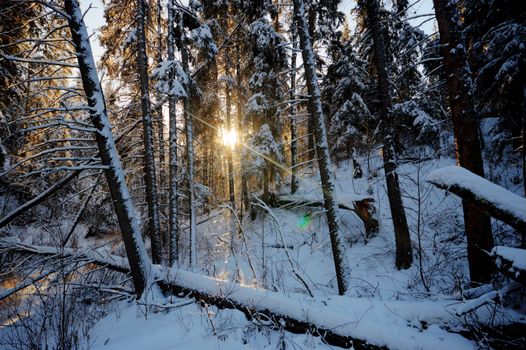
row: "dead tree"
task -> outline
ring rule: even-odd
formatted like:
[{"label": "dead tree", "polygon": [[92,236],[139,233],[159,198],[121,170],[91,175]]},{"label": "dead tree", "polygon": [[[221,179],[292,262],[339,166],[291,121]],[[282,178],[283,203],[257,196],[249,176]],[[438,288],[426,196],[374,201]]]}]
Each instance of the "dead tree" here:
[{"label": "dead tree", "polygon": [[[467,62],[465,48],[462,43],[459,25],[459,13],[455,7],[457,3],[444,0],[433,0],[439,31],[448,93],[448,97],[454,130],[457,161],[461,166],[478,175],[484,177],[483,162],[480,144],[480,137],[477,116],[474,109],[470,72]],[[486,283],[491,280],[492,266],[492,261],[486,252],[491,250],[494,244],[489,216],[483,214],[472,204],[467,201],[463,200],[464,224],[467,237],[467,250],[471,282]]]}]

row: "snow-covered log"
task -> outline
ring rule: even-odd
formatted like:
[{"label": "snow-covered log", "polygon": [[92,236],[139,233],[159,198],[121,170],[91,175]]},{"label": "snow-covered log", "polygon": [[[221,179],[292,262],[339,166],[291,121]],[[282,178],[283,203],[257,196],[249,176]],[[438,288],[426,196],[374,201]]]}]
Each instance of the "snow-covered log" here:
[{"label": "snow-covered log", "polygon": [[[238,284],[234,282],[200,275],[189,271],[155,265],[154,274],[156,281],[167,293],[182,297],[193,298],[200,303],[214,305],[223,309],[235,309],[244,313],[247,318],[277,329],[281,328],[294,333],[308,333],[322,337],[326,343],[344,348],[365,349],[406,349],[473,348],[473,343],[459,335],[451,335],[445,337],[446,332],[436,325],[441,322],[454,322],[458,320],[448,309],[452,301],[435,302],[425,301],[420,302],[386,301],[379,302],[358,298],[352,298],[335,296],[319,299],[293,293],[286,295],[281,293]],[[119,272],[127,272],[129,269],[126,258],[106,255],[99,251],[91,249],[63,249],[51,247],[24,245],[0,239],[0,248],[5,249],[9,248],[19,253],[54,255],[62,259],[75,257],[74,261],[91,262]],[[414,320],[424,321],[428,328],[421,329],[413,325]]]},{"label": "snow-covered log", "polygon": [[106,254],[98,250],[90,248],[78,248],[80,249],[32,245],[15,242],[8,239],[2,239],[0,242],[0,249],[9,251],[14,253],[40,255],[41,256],[53,256],[58,259],[75,257],[79,261],[91,262],[95,264],[109,268],[111,270],[124,273],[129,273],[130,271],[126,258]]},{"label": "snow-covered log", "polygon": [[497,299],[499,295],[497,291],[491,291],[475,299],[470,300],[462,304],[456,309],[456,313],[458,316],[462,316],[468,313],[472,312],[485,305],[493,302]]},{"label": "snow-covered log", "polygon": [[445,189],[457,195],[463,199],[471,203],[479,209],[513,227],[521,232],[526,232],[526,199],[511,192],[477,175],[462,167],[456,166],[450,166],[432,171],[427,177],[427,181],[440,188]]},{"label": "snow-covered log", "polygon": [[500,246],[495,246],[490,254],[494,257],[497,266],[503,274],[520,283],[526,286],[526,249],[522,249],[510,247]]}]

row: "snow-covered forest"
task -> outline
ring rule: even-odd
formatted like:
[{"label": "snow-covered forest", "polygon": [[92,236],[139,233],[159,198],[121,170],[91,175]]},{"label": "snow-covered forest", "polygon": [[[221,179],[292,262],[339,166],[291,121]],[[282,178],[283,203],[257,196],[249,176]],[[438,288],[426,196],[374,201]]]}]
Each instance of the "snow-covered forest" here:
[{"label": "snow-covered forest", "polygon": [[526,339],[526,1],[520,0],[94,0],[0,0],[0,349],[451,349],[525,349]]}]

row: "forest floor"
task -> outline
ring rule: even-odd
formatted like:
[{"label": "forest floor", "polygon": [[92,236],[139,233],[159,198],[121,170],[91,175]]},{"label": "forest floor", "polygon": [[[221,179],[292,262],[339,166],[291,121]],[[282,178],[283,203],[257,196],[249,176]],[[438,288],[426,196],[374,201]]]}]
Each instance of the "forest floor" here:
[{"label": "forest floor", "polygon": [[[461,229],[461,203],[458,198],[433,187],[425,181],[425,176],[434,169],[452,164],[453,160],[446,158],[402,165],[399,176],[405,193],[404,201],[413,240],[414,263],[410,269],[398,271],[394,266],[395,254],[394,238],[379,157],[370,160],[370,169],[378,175],[368,181],[366,176],[354,180],[351,166],[344,161],[335,172],[339,202],[349,202],[357,195],[367,195],[367,187],[372,189],[380,227],[377,236],[367,238],[361,222],[353,212],[340,210],[341,220],[347,247],[346,258],[350,267],[349,290],[345,297],[337,296],[330,242],[323,213],[320,208],[299,208],[292,210],[272,208],[271,212],[261,209],[254,221],[246,219],[243,225],[244,241],[231,233],[236,222],[228,210],[222,209],[208,214],[214,218],[199,225],[199,265],[194,271],[225,281],[234,281],[244,286],[267,289],[281,293],[292,300],[300,300],[307,305],[322,305],[327,318],[343,320],[341,327],[350,327],[353,333],[372,343],[398,349],[467,349],[480,347],[484,341],[468,340],[459,334],[477,322],[493,326],[515,322],[526,323],[526,317],[518,311],[502,308],[490,300],[475,311],[460,315],[472,303],[461,300],[460,291],[466,287],[467,271],[465,238]],[[167,349],[273,349],[277,348],[310,349],[332,348],[317,337],[270,330],[268,326],[247,321],[241,311],[219,310],[213,306],[201,307],[195,304],[177,306],[184,299],[174,299],[175,308],[152,313],[132,303],[122,302],[113,306],[113,310],[93,328],[90,342],[93,349],[140,349],[144,348]],[[301,178],[297,195],[309,199],[321,198],[320,183],[315,177],[306,175]],[[501,243],[509,239],[506,227],[495,223],[497,241]],[[313,299],[307,298],[307,287],[314,295]]]},{"label": "forest floor", "polygon": [[[345,257],[350,268],[349,289],[344,297],[337,296],[337,292],[331,248],[325,218],[321,208],[303,207],[290,210],[259,208],[256,220],[251,220],[247,214],[243,224],[243,240],[238,234],[237,221],[227,206],[198,217],[198,229],[199,263],[193,272],[215,278],[223,287],[221,293],[226,294],[229,286],[241,285],[249,290],[270,290],[282,295],[282,307],[299,304],[298,314],[346,329],[348,333],[374,344],[396,349],[469,349],[487,345],[482,335],[475,333],[479,325],[498,326],[513,323],[526,323],[526,317],[521,311],[503,307],[491,300],[463,301],[462,292],[467,286],[466,242],[462,229],[462,203],[456,196],[437,189],[425,181],[426,175],[434,169],[454,164],[451,158],[442,158],[416,163],[407,162],[400,167],[400,177],[413,246],[414,262],[410,269],[398,271],[395,267],[395,245],[380,156],[369,159],[361,159],[364,174],[362,178],[354,179],[352,166],[344,161],[336,170],[337,197],[340,202],[349,203],[358,195],[372,193],[380,225],[378,235],[366,237],[362,222],[352,211],[340,210],[346,249]],[[240,311],[199,305],[186,298],[172,298],[160,307],[147,308],[130,300],[113,301],[102,308],[103,317],[84,335],[80,348],[100,349],[286,349],[318,349],[333,348],[318,337],[275,330],[267,323],[248,321]],[[309,199],[321,199],[320,181],[306,171],[301,177],[297,196]],[[494,222],[497,244],[509,244],[514,237],[507,226]],[[510,183],[513,173],[497,172],[508,188],[521,187]],[[187,242],[182,241],[183,256],[188,256]],[[0,327],[0,338],[9,328]],[[305,315],[307,307],[318,312]],[[278,190],[287,195],[287,186]],[[473,334],[471,340],[460,334]],[[374,175],[368,180],[366,175],[369,171]]]}]

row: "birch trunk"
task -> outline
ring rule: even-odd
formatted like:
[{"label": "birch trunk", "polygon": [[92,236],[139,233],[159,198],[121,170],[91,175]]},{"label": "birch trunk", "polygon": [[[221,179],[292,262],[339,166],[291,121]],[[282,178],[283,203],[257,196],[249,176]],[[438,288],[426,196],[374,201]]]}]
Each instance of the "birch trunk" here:
[{"label": "birch trunk", "polygon": [[[454,131],[457,160],[461,166],[478,175],[484,177],[483,161],[480,143],[479,127],[473,103],[473,98],[471,89],[470,72],[467,62],[465,49],[461,41],[461,33],[457,22],[458,14],[452,2],[441,0],[433,0],[440,36],[449,101]],[[490,218],[482,213],[472,204],[463,199],[464,222],[468,246],[467,250],[471,282],[485,283],[490,282],[493,266],[491,258],[486,252],[491,251],[494,244],[492,234]]]},{"label": "birch trunk", "polygon": [[323,111],[321,101],[321,95],[316,74],[315,60],[313,50],[311,38],[309,32],[305,15],[305,8],[303,0],[294,0],[294,13],[297,25],[297,30],[299,35],[305,72],[305,77],[310,98],[309,99],[310,110],[313,112],[312,116],[314,124],[314,134],[316,141],[316,148],[318,155],[318,161],[324,199],[324,205],[326,212],[335,267],[339,294],[344,295],[347,289],[347,279],[349,270],[344,257],[343,241],[341,236],[339,219],[337,210],[338,210],[335,198],[335,192],[331,161],[330,159]]},{"label": "birch trunk", "polygon": [[154,264],[158,264],[162,262],[162,253],[158,201],[154,152],[152,119],[150,105],[148,73],[148,60],[146,50],[146,35],[145,31],[146,5],[145,0],[137,0],[137,59],[141,97],[141,103],[143,127],[144,157],[144,171],[148,212],[148,235],[150,236],[152,249],[152,259]]},{"label": "birch trunk", "polygon": [[84,90],[90,110],[91,121],[98,131],[95,135],[99,150],[102,164],[108,166],[105,173],[113,204],[125,246],[131,274],[137,296],[139,299],[151,282],[151,263],[148,257],[144,243],[141,236],[137,215],[129,194],[121,164],[111,129],[111,124],[108,117],[101,85],[97,75],[96,66],[94,62],[88,35],[77,0],[65,0],[65,10],[69,17],[68,21],[72,36],[72,41],[75,47]]},{"label": "birch trunk", "polygon": [[412,252],[411,243],[405,210],[403,204],[397,170],[397,159],[396,148],[397,132],[394,125],[395,121],[391,111],[392,103],[389,90],[389,85],[385,52],[385,44],[381,29],[381,24],[379,16],[379,7],[378,0],[366,1],[366,8],[368,20],[373,39],[374,61],[376,67],[378,83],[378,96],[381,102],[380,107],[381,118],[384,125],[384,137],[383,154],[384,170],[386,178],[388,196],[395,235],[396,249],[396,267],[399,269],[406,269],[410,267],[412,263]]}]

